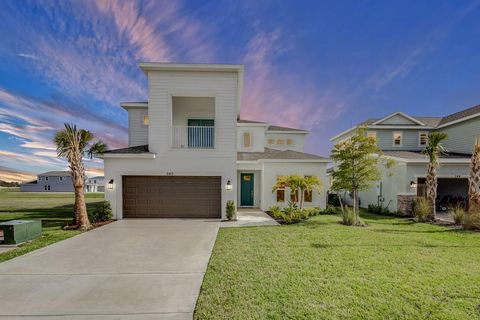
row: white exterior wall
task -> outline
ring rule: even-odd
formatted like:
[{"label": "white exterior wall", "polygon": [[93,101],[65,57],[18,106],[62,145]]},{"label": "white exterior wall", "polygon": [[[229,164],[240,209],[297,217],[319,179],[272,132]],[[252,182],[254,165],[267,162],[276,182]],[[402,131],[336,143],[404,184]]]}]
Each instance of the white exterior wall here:
[{"label": "white exterior wall", "polygon": [[[426,177],[427,169],[427,164],[416,164],[397,161],[396,166],[393,170],[393,175],[389,176],[385,168],[381,169],[382,173],[382,195],[385,199],[384,206],[388,206],[389,211],[393,211],[397,210],[397,194],[416,194],[416,189],[410,187],[410,182],[412,181],[416,182],[418,177]],[[438,177],[450,177],[448,178],[460,177],[464,178],[468,177],[469,169],[469,163],[463,164],[442,164],[438,171]],[[374,187],[366,191],[360,192],[361,206],[366,207],[370,204],[377,204],[377,197],[380,191],[379,187],[380,183],[375,183]]]},{"label": "white exterior wall", "polygon": [[326,206],[326,192],[328,187],[327,184],[326,169],[327,163],[300,162],[292,161],[286,162],[264,162],[263,167],[261,180],[262,182],[261,200],[260,207],[263,210],[267,210],[273,205],[283,206],[287,205],[290,193],[287,189],[285,192],[285,202],[282,203],[276,202],[276,194],[272,192],[272,187],[276,184],[277,176],[282,176],[291,174],[310,175],[315,175],[319,177],[323,184],[323,187],[320,193],[313,192],[313,198],[311,203],[304,203],[304,208],[313,207],[319,207],[323,210]]},{"label": "white exterior wall", "polygon": [[[293,133],[286,132],[284,133],[269,133],[268,130],[265,136],[265,146],[273,149],[282,150],[291,150],[300,152],[304,152],[304,146],[305,134]],[[294,143],[291,145],[287,145],[287,139],[291,139]],[[283,139],[283,144],[277,144],[278,139]],[[269,144],[269,139],[274,139],[274,144]]]},{"label": "white exterior wall", "polygon": [[[237,150],[240,152],[264,152],[265,134],[265,126],[249,125],[242,124],[237,126]],[[248,131],[251,135],[251,147],[245,149],[244,142],[244,133]]]},{"label": "white exterior wall", "polygon": [[133,146],[137,146],[144,145],[148,144],[148,126],[143,124],[143,119],[145,115],[148,115],[148,108],[146,107],[144,108],[129,108],[128,111],[129,140],[129,147]]},{"label": "white exterior wall", "polygon": [[[105,169],[105,180],[114,179],[114,190],[105,189],[105,198],[110,201],[116,219],[122,219],[122,175],[164,175],[171,174],[175,176],[222,176],[222,218],[225,218],[225,209],[226,201],[231,200],[236,201],[237,174],[236,169],[236,128],[238,92],[237,83],[238,76],[236,72],[194,72],[172,71],[148,71],[148,86],[149,104],[148,111],[150,122],[148,129],[148,143],[150,152],[157,154],[154,159],[112,158],[105,157],[104,161]],[[172,114],[172,97],[210,97],[215,99],[215,149],[171,149],[171,136],[173,119]],[[224,187],[229,179],[234,189],[227,192]]]}]

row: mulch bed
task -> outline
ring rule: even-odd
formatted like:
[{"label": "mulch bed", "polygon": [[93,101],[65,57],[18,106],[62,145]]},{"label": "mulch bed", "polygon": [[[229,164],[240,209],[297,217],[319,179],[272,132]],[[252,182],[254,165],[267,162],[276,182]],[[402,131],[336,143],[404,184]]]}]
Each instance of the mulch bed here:
[{"label": "mulch bed", "polygon": [[[88,231],[92,230],[99,227],[109,224],[115,221],[116,220],[109,220],[111,221],[106,221],[91,223],[91,227]],[[62,228],[65,230],[76,230],[78,229],[78,225],[66,225],[66,226]]]}]

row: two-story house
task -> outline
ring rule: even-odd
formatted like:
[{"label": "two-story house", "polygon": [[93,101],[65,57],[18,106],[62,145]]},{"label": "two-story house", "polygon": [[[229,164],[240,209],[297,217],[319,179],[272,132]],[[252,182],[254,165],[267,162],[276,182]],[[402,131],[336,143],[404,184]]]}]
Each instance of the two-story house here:
[{"label": "two-story house", "polygon": [[85,181],[85,192],[104,192],[105,188],[105,181],[104,176],[93,176],[95,177],[87,178]]},{"label": "two-story house", "polygon": [[37,180],[26,183],[20,185],[20,191],[25,192],[74,192],[74,190],[70,171],[50,171],[43,173],[37,175]]},{"label": "two-story house", "polygon": [[[103,154],[106,184],[105,197],[110,201],[116,218],[155,217],[182,217],[225,218],[225,208],[227,200],[233,200],[238,207],[258,207],[265,210],[274,205],[285,205],[292,195],[286,190],[279,190],[273,194],[272,188],[280,176],[288,174],[317,175],[325,182],[327,158],[302,152],[307,131],[270,125],[262,122],[240,120],[240,112],[244,67],[239,65],[141,63],[140,67],[148,78],[148,102],[125,102],[120,105],[128,112],[129,146],[123,149],[111,150]],[[306,194],[306,205],[325,207],[325,190],[320,194],[314,193]]]},{"label": "two-story house", "polygon": [[332,143],[337,143],[352,136],[359,127],[367,127],[367,135],[375,138],[385,157],[395,160],[395,167],[390,169],[380,166],[382,173],[382,180],[374,185],[371,189],[360,193],[360,205],[365,208],[369,204],[382,204],[392,211],[399,210],[405,213],[409,213],[411,209],[410,205],[413,198],[417,196],[423,196],[425,192],[425,182],[428,160],[422,152],[427,144],[428,140],[428,134],[433,131],[441,131],[448,134],[448,138],[442,144],[448,152],[441,155],[439,160],[440,166],[438,173],[438,197],[437,201],[439,209],[443,210],[452,205],[465,203],[468,191],[468,179],[470,158],[472,153],[476,137],[480,135],[480,105],[442,117],[423,117],[411,116],[401,112],[395,112],[383,118],[367,120],[339,134],[331,139]]}]

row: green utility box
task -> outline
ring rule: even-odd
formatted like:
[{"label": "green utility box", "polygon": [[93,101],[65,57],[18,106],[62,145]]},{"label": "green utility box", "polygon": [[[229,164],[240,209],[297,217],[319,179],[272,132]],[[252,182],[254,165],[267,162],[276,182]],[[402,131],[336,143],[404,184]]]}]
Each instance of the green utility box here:
[{"label": "green utility box", "polygon": [[[25,220],[13,220],[9,221],[0,223],[0,244],[17,244],[36,239],[41,236],[42,232],[42,228],[41,221],[37,220],[33,220],[29,221]],[[3,232],[3,241],[1,235]]]}]

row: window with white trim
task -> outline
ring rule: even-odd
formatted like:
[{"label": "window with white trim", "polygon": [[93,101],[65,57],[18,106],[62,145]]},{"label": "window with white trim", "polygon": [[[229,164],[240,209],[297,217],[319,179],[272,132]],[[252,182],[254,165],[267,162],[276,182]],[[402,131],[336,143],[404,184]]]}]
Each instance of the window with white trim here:
[{"label": "window with white trim", "polygon": [[275,144],[275,139],[270,138],[269,140],[268,138],[268,144],[271,145]]},{"label": "window with white trim", "polygon": [[402,146],[402,132],[400,131],[397,131],[393,132],[393,146]]},{"label": "window with white trim", "polygon": [[418,146],[422,147],[427,145],[428,141],[428,132],[419,132],[418,135]]},{"label": "window with white trim", "polygon": [[[277,188],[276,193],[276,201],[279,202],[285,202],[285,186],[282,184],[280,187],[282,188]],[[277,176],[276,181],[277,179],[277,184],[284,178],[281,176]]]},{"label": "window with white trim", "polygon": [[243,135],[243,142],[244,148],[251,148],[252,146],[252,137],[251,132],[244,132]]}]

